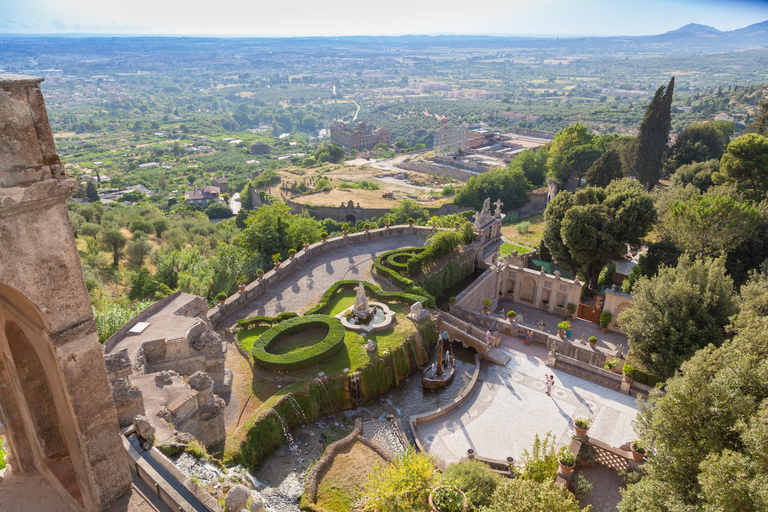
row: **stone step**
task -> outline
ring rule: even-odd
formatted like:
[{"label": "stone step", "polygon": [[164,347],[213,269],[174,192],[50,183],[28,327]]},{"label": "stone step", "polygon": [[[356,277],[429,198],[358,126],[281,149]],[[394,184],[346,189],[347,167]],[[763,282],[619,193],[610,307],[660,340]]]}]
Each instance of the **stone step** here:
[{"label": "stone step", "polygon": [[484,357],[490,361],[496,364],[501,366],[505,366],[510,361],[511,357],[507,353],[495,347],[488,350],[488,351]]}]

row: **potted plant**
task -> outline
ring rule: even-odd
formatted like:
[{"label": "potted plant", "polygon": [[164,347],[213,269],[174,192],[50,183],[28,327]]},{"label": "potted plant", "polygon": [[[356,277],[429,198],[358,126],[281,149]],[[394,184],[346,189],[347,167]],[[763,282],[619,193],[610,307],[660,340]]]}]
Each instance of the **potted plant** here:
[{"label": "potted plant", "polygon": [[413,225],[415,221],[413,218],[408,218],[407,221],[409,225],[409,226],[413,226]]},{"label": "potted plant", "polygon": [[305,240],[303,242],[303,248],[305,251],[309,248],[310,244]]},{"label": "potted plant", "polygon": [[262,280],[264,275],[264,271],[261,269],[256,270],[257,280]]},{"label": "potted plant", "polygon": [[240,276],[238,279],[238,287],[240,292],[244,291],[248,281],[246,276]]},{"label": "potted plant", "polygon": [[288,254],[290,259],[294,259],[295,258],[296,250],[292,248],[290,250],[289,248]]},{"label": "potted plant", "polygon": [[483,310],[484,314],[488,314],[492,305],[492,299],[488,298],[482,300]]},{"label": "potted plant", "polygon": [[587,417],[577,417],[574,422],[576,435],[578,437],[584,437],[588,430],[591,423],[591,418]]},{"label": "potted plant", "polygon": [[601,313],[600,318],[600,323],[601,329],[604,333],[605,332],[612,319],[612,313],[608,311],[605,311]]},{"label": "potted plant", "polygon": [[346,223],[342,223],[341,227],[343,236],[345,237],[348,235],[349,227],[349,223],[345,222]]},{"label": "potted plant", "polygon": [[576,455],[571,451],[569,447],[563,446],[558,453],[558,460],[560,468],[560,473],[564,475],[570,474],[573,470],[575,466],[576,462]]},{"label": "potted plant", "polygon": [[322,232],[321,235],[322,242],[326,242],[327,241],[328,233],[326,232]]},{"label": "potted plant", "polygon": [[576,304],[570,303],[568,303],[566,307],[567,314],[568,318],[572,318],[575,314],[577,310],[577,308]]},{"label": "potted plant", "polygon": [[571,329],[571,323],[566,320],[563,321],[557,324],[558,330],[558,336],[562,338],[565,337],[567,331]]},{"label": "potted plant", "polygon": [[390,223],[391,222],[387,221],[385,223],[385,228],[389,229],[390,227]]},{"label": "potted plant", "polygon": [[630,382],[635,371],[635,369],[629,364],[624,364],[622,371],[623,377],[623,381],[626,382]]},{"label": "potted plant", "polygon": [[631,443],[630,447],[632,454],[634,460],[639,461],[643,460],[645,456],[646,450],[645,446],[637,439]]},{"label": "potted plant", "polygon": [[272,259],[274,266],[276,269],[280,267],[281,257],[282,256],[278,253],[274,253],[276,254],[273,254]]},{"label": "potted plant", "polygon": [[598,342],[598,339],[594,336],[590,336],[590,337],[588,340],[591,348],[595,349]]},{"label": "potted plant", "polygon": [[370,223],[366,222],[364,225],[364,230],[367,234],[369,231],[371,226]]},{"label": "potted plant", "polygon": [[508,318],[510,322],[514,322],[516,317],[516,312],[512,310],[511,310],[507,312],[507,318]]},{"label": "potted plant", "polygon": [[469,507],[469,503],[468,499],[463,492],[454,486],[445,485],[435,489],[430,492],[428,500],[430,508],[432,512],[466,512]]},{"label": "potted plant", "polygon": [[607,361],[605,364],[605,370],[611,371],[615,373],[618,371],[616,366],[618,366],[620,361],[617,359],[613,359],[615,360]]},{"label": "potted plant", "polygon": [[220,305],[224,305],[227,298],[227,294],[223,292],[221,292],[216,295],[216,299],[218,300]]},{"label": "potted plant", "polygon": [[457,300],[456,296],[453,296],[449,297],[449,302],[451,306],[455,305],[455,304]]}]

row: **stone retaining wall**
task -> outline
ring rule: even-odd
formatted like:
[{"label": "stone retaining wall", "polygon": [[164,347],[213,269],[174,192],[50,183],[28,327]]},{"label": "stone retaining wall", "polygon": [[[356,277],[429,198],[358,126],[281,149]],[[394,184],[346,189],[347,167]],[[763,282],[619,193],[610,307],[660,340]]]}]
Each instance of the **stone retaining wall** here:
[{"label": "stone retaining wall", "polygon": [[395,236],[421,235],[426,238],[434,232],[435,228],[420,226],[409,226],[401,225],[388,228],[372,229],[367,233],[363,232],[331,238],[311,245],[308,249],[297,252],[294,258],[283,261],[278,269],[273,269],[265,273],[262,279],[254,281],[248,284],[243,292],[238,292],[229,297],[224,303],[209,310],[208,317],[215,330],[219,329],[224,318],[243,307],[263,294],[272,286],[283,279],[292,275],[315,256],[353,244],[364,243],[383,238]]}]

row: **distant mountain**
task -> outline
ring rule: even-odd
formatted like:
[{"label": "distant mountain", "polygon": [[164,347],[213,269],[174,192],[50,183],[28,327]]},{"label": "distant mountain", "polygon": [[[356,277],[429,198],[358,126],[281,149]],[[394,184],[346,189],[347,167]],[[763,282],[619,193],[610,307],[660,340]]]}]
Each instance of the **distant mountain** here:
[{"label": "distant mountain", "polygon": [[699,24],[691,23],[676,30],[665,33],[668,34],[703,34],[705,33],[722,34],[723,32],[714,28],[710,26]]}]

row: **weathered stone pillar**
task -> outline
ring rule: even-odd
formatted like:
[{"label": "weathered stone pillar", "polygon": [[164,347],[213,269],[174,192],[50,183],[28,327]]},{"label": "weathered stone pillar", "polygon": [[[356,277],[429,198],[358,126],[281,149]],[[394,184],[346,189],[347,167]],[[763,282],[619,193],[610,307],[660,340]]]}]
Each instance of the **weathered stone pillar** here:
[{"label": "weathered stone pillar", "polygon": [[[65,203],[77,189],[77,184],[67,176],[56,152],[39,83],[41,78],[13,75],[0,75],[0,241],[0,356],[9,372],[0,394],[3,413],[13,412],[12,419],[7,425],[12,437],[16,456],[29,461],[56,486],[60,485],[43,460],[51,448],[37,439],[58,439],[55,455],[70,457],[81,496],[79,507],[89,511],[99,511],[130,490],[131,477],[119,435],[116,415],[95,324]],[[35,387],[24,385],[29,371],[35,371]],[[30,439],[30,446],[22,447],[14,440],[23,437]],[[44,425],[29,418],[46,418]],[[26,367],[16,368],[16,362]]]}]

